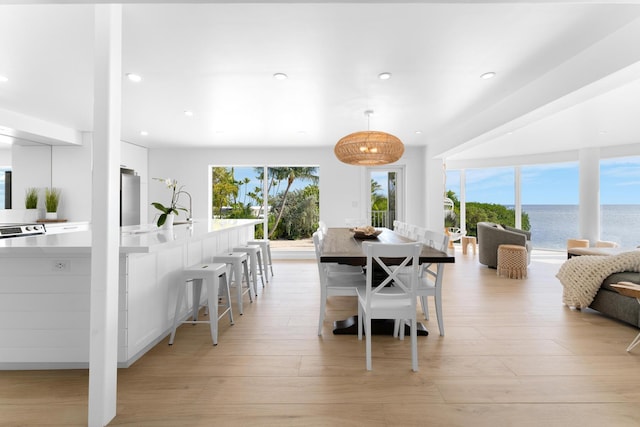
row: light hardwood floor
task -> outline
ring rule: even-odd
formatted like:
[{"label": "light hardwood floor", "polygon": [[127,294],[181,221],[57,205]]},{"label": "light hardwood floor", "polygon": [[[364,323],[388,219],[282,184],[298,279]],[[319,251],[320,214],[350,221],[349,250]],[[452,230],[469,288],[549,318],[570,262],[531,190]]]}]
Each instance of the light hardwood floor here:
[{"label": "light hardwood floor", "polygon": [[[238,316],[232,328],[222,321],[218,347],[212,347],[207,325],[182,325],[171,348],[165,339],[130,368],[119,370],[117,416],[110,425],[160,426],[520,426],[640,426],[640,346],[629,354],[624,350],[639,331],[590,311],[572,311],[561,304],[562,289],[555,275],[565,255],[536,251],[526,281],[498,278],[495,271],[478,264],[476,255],[456,253],[456,264],[446,267],[443,305],[446,337],[439,337],[432,303],[432,319],[426,323],[431,335],[419,338],[419,373],[410,371],[410,342],[376,335],[373,340],[373,372],[365,371],[364,343],[353,336],[336,336],[331,333],[332,321],[347,317],[357,311],[354,298],[336,297],[329,300],[323,337],[316,336],[319,301],[317,266],[311,261],[277,261],[274,268],[276,275],[254,303],[245,305],[245,316]],[[0,371],[0,425],[86,425],[88,373],[85,369],[65,371]]]}]

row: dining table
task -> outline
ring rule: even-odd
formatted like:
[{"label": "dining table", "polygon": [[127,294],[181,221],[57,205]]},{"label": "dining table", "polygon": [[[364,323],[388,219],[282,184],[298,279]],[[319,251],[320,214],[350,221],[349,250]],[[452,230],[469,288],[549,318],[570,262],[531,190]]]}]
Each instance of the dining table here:
[{"label": "dining table", "polygon": [[[328,228],[323,238],[323,242],[320,253],[320,262],[362,266],[366,266],[367,259],[361,244],[366,241],[371,242],[393,244],[414,242],[416,241],[387,228],[376,228],[380,233],[375,236],[356,236],[352,228]],[[455,256],[424,244],[418,261],[422,264],[442,264],[455,263]],[[348,319],[335,321],[333,334],[357,334],[357,316],[352,316]],[[372,334],[392,334],[394,319],[382,319],[372,323]],[[428,335],[428,331],[421,322],[418,322],[418,335]],[[385,262],[393,264],[393,260],[385,259]],[[403,259],[398,259],[399,264]]]}]

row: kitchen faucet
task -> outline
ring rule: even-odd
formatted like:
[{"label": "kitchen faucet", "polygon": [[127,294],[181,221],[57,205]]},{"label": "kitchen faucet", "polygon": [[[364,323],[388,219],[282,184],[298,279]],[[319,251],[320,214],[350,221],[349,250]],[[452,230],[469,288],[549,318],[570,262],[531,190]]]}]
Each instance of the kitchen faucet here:
[{"label": "kitchen faucet", "polygon": [[179,194],[182,193],[186,194],[189,198],[189,206],[188,215],[186,219],[187,222],[193,222],[192,211],[192,199],[191,195],[187,191],[181,190],[177,193]]}]

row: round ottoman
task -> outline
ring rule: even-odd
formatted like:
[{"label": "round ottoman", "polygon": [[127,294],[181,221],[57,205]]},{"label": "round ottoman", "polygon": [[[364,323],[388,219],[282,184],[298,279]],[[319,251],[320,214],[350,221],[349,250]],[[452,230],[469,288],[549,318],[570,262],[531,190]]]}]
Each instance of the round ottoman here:
[{"label": "round ottoman", "polygon": [[498,247],[497,260],[497,275],[514,279],[523,279],[527,277],[527,250],[524,246],[503,244]]},{"label": "round ottoman", "polygon": [[576,248],[582,248],[589,247],[590,243],[589,240],[585,239],[568,239],[567,242],[567,249]]}]

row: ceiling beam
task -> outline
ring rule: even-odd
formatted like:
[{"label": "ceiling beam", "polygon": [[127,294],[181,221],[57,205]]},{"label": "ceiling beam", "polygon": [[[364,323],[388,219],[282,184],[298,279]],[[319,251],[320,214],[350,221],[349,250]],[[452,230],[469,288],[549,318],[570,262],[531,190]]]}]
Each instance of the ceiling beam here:
[{"label": "ceiling beam", "polygon": [[537,121],[638,79],[640,75],[640,51],[635,47],[640,39],[640,19],[637,19],[584,50],[481,112],[465,123],[455,127],[448,133],[435,136],[431,144],[434,155],[444,158],[486,142]]}]

